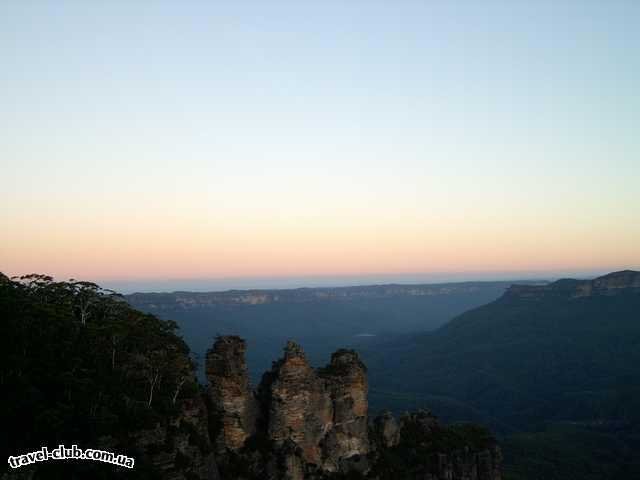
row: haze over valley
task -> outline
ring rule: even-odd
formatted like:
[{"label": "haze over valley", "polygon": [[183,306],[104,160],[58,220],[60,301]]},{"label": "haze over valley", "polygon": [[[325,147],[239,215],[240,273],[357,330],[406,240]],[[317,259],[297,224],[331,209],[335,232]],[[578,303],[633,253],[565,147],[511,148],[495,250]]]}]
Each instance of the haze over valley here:
[{"label": "haze over valley", "polygon": [[408,285],[385,285],[326,288],[306,288],[287,290],[242,290],[204,293],[192,292],[130,294],[125,298],[134,307],[177,322],[192,349],[202,359],[216,334],[238,335],[249,341],[248,364],[255,382],[278,354],[286,341],[293,338],[303,344],[312,364],[320,365],[332,351],[343,346],[372,344],[401,333],[422,332],[436,329],[455,316],[469,309],[486,303],[499,297],[511,283],[507,282],[469,282],[463,283]]}]

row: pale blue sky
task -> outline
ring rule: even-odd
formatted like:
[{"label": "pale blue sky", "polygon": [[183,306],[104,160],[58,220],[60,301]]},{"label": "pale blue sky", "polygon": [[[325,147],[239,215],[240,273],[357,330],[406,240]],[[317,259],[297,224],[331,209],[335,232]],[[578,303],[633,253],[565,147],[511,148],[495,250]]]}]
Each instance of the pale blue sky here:
[{"label": "pale blue sky", "polygon": [[[0,220],[10,236],[0,252],[0,266],[15,274],[34,269],[96,277],[302,274],[331,273],[301,256],[291,260],[298,267],[281,271],[267,264],[251,269],[252,260],[271,253],[267,245],[289,235],[295,225],[316,224],[325,238],[306,254],[317,255],[343,273],[464,270],[465,261],[471,270],[598,268],[640,265],[640,167],[638,131],[640,123],[640,1],[497,1],[157,2],[7,1],[0,2],[0,161],[2,181]],[[399,238],[388,238],[389,250],[371,246],[371,254],[385,261],[348,263],[349,252],[338,254],[346,226],[353,244],[373,233],[386,230],[390,218]],[[184,245],[197,236],[193,255],[207,255],[208,266],[180,268],[178,263],[161,269],[157,258],[173,255],[172,242]],[[430,239],[435,230],[456,235],[462,259]],[[93,252],[80,243],[105,242],[99,249],[111,266],[87,267]],[[145,242],[168,242],[154,252],[155,260],[135,262]],[[504,240],[505,257],[491,256],[492,235]],[[222,236],[216,251],[231,263],[226,264],[204,246]],[[567,254],[577,240],[585,243],[574,257]],[[277,250],[273,262],[287,263],[287,254]],[[247,259],[237,272],[231,259]],[[489,261],[473,260],[474,248]],[[35,248],[35,239],[54,246]],[[132,232],[126,240],[113,231]],[[534,236],[542,237],[517,250]]]}]

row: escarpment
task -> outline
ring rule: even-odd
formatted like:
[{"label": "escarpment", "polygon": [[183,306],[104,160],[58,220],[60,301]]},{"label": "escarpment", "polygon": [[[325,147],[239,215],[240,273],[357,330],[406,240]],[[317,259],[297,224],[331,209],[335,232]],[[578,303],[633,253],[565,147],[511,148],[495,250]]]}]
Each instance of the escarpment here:
[{"label": "escarpment", "polygon": [[614,296],[622,294],[640,292],[640,272],[631,270],[626,270],[611,273],[591,280],[562,279],[546,285],[512,285],[506,292],[503,298],[508,300],[519,299],[528,299],[537,300],[551,298],[559,298],[570,299],[599,296]]},{"label": "escarpment", "polygon": [[210,384],[207,391],[211,435],[216,447],[221,478],[271,479],[289,479],[294,480],[340,478],[342,474],[354,478],[415,478],[461,480],[500,480],[501,458],[499,447],[485,429],[471,430],[441,426],[433,416],[424,412],[402,417],[399,421],[387,412],[369,422],[367,369],[355,351],[342,349],[334,353],[329,364],[321,369],[311,368],[301,347],[291,340],[284,348],[284,354],[263,377],[255,392],[250,388],[244,355],[246,347],[244,341],[238,337],[219,337],[207,355],[206,370]]}]

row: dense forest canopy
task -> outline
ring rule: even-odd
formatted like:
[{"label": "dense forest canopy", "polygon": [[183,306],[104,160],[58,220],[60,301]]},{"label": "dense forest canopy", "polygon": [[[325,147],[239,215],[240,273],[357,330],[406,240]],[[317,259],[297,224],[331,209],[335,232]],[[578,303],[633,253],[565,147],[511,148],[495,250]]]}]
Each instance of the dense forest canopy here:
[{"label": "dense forest canopy", "polygon": [[[117,294],[92,283],[73,280],[58,282],[47,276],[34,274],[12,279],[0,277],[0,350],[3,356],[0,384],[4,393],[0,398],[0,410],[3,417],[2,451],[5,457],[39,449],[43,446],[76,443],[80,445],[119,447],[132,454],[131,433],[137,429],[148,428],[175,412],[177,400],[198,391],[188,347],[176,333],[176,324],[133,309]],[[102,467],[76,466],[75,473],[87,468],[98,469]],[[64,464],[50,467],[60,469],[63,476]],[[114,473],[112,465],[102,471]]]}]

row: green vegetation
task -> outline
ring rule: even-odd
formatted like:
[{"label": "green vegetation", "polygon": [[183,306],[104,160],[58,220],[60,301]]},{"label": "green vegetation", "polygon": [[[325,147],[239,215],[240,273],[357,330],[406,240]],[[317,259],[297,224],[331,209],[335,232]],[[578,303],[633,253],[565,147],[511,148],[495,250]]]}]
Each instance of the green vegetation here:
[{"label": "green vegetation", "polygon": [[[119,295],[87,282],[55,282],[49,276],[31,275],[12,281],[0,276],[0,349],[2,356],[0,411],[3,432],[1,448],[4,458],[49,446],[77,444],[85,448],[98,448],[105,444],[119,453],[136,456],[131,434],[137,430],[152,428],[159,422],[164,422],[175,412],[178,399],[196,394],[198,390],[187,345],[176,334],[176,324],[133,310]],[[76,462],[73,472],[78,475],[88,469],[97,477],[114,473],[114,466],[80,465]],[[66,477],[64,462],[48,462],[47,467],[48,476]],[[136,465],[136,472],[141,475],[145,470],[145,465]]]},{"label": "green vegetation", "polygon": [[[465,313],[434,333],[408,338],[362,352],[371,373],[371,384],[381,390],[419,396],[437,396],[467,405],[476,412],[482,412],[486,421],[503,433],[537,429],[546,420],[586,420],[599,419],[632,421],[640,419],[640,320],[640,294],[622,294],[614,296],[588,297],[569,300],[500,300]],[[438,415],[451,420],[469,420],[451,418],[439,409]]]},{"label": "green vegetation", "polygon": [[472,421],[487,425],[501,436],[509,479],[603,479],[640,477],[640,462],[635,461],[640,451],[640,296],[636,289],[613,294],[571,298],[559,295],[531,298],[505,298],[466,312],[433,333],[402,337],[360,352],[369,367],[373,408],[386,404],[396,410],[430,408],[447,422]]},{"label": "green vegetation", "polygon": [[640,450],[640,436],[637,429],[630,428],[615,430],[597,428],[568,424],[553,424],[539,432],[517,434],[506,438],[501,443],[505,458],[505,480],[524,480],[542,478],[546,480],[583,480],[616,479],[625,480],[637,477],[640,467],[640,460],[637,454]]}]

